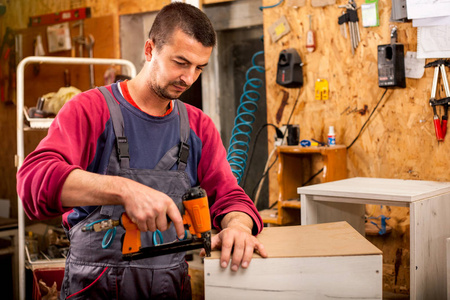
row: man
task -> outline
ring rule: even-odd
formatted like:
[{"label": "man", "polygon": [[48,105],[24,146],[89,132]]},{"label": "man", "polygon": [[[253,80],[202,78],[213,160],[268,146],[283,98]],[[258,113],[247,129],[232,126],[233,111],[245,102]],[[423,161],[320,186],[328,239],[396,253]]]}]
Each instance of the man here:
[{"label": "man", "polygon": [[[156,18],[145,45],[145,66],[134,79],[80,94],[66,104],[57,115],[47,135],[32,154],[27,157],[17,175],[17,189],[27,215],[33,219],[51,218],[63,214],[63,224],[71,242],[61,294],[61,298],[82,299],[103,299],[127,297],[131,299],[164,298],[190,298],[190,283],[183,252],[131,261],[122,261],[120,238],[114,239],[114,232],[108,238],[97,232],[83,232],[81,228],[103,219],[118,219],[124,211],[144,234],[143,245],[152,245],[150,233],[161,230],[165,242],[185,237],[182,219],[176,204],[181,202],[181,197],[189,187],[199,185],[207,191],[213,224],[221,232],[212,239],[212,248],[221,248],[221,266],[236,271],[240,267],[247,268],[255,249],[265,258],[267,254],[263,246],[254,236],[262,230],[262,221],[254,205],[238,185],[225,158],[226,154],[219,135],[210,118],[197,109],[175,100],[193,84],[207,64],[216,40],[215,33],[209,19],[198,9],[185,3],[172,3],[162,9]],[[123,234],[123,229],[117,226],[117,234]],[[173,226],[168,224],[167,216],[171,219]]]}]

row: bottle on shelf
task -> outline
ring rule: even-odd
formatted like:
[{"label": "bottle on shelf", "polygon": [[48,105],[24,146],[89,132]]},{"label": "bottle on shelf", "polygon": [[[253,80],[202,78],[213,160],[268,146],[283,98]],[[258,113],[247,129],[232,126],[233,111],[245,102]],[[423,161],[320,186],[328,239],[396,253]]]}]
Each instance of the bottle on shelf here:
[{"label": "bottle on shelf", "polygon": [[333,146],[336,145],[336,139],[335,141],[336,136],[335,133],[334,126],[329,126],[328,139],[328,144],[329,146]]}]

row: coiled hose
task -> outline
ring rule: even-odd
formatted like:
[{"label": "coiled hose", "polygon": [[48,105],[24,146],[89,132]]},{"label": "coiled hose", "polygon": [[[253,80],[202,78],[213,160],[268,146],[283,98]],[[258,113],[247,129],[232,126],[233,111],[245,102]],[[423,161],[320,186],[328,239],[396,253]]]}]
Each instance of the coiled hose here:
[{"label": "coiled hose", "polygon": [[251,138],[250,136],[253,129],[252,125],[256,119],[254,113],[257,111],[258,105],[257,103],[261,96],[257,89],[262,87],[264,83],[262,79],[254,77],[250,79],[250,72],[255,71],[262,73],[266,72],[263,66],[256,65],[255,60],[258,55],[264,54],[264,51],[259,51],[254,54],[252,58],[252,66],[246,71],[246,81],[243,88],[243,93],[240,98],[240,104],[237,109],[237,115],[234,122],[234,126],[232,130],[232,134],[229,145],[227,159],[231,167],[232,171],[238,182],[240,185],[247,163],[249,146]]}]

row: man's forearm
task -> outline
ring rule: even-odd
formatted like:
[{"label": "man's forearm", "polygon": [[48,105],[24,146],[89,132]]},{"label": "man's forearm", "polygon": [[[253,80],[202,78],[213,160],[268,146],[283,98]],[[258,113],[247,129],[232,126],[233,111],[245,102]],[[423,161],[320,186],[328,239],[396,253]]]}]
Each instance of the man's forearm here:
[{"label": "man's forearm", "polygon": [[116,176],[106,176],[93,173],[78,169],[71,171],[64,184],[61,193],[61,202],[63,207],[72,207],[92,205],[122,204],[121,190],[123,186]]},{"label": "man's forearm", "polygon": [[252,219],[248,214],[241,212],[230,212],[224,216],[221,222],[221,225],[222,229],[233,227],[239,227],[247,231],[251,234],[252,233],[252,229],[254,224]]}]

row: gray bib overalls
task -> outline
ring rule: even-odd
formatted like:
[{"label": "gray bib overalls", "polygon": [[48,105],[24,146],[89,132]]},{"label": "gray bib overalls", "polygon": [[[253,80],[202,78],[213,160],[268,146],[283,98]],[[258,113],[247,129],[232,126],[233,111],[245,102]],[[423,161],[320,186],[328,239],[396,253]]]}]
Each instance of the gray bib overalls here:
[{"label": "gray bib overalls", "polygon": [[[128,300],[141,299],[191,299],[190,277],[188,275],[188,266],[184,259],[185,253],[178,253],[131,261],[122,260],[121,240],[124,230],[121,226],[116,227],[116,236],[108,249],[102,249],[102,242],[105,232],[82,232],[81,228],[88,224],[101,219],[119,219],[124,210],[123,206],[119,205],[99,206],[85,219],[74,226],[67,232],[71,243],[69,254],[66,261],[65,273],[61,291],[61,299],[124,299]],[[136,181],[166,194],[171,197],[176,204],[180,205],[182,195],[191,187],[188,175],[185,171],[187,156],[185,152],[190,130],[186,108],[182,102],[177,99],[177,105],[180,117],[180,131],[181,143],[168,151],[154,169],[133,169],[129,167],[128,144],[124,134],[124,124],[119,105],[107,89],[101,86],[100,90],[108,103],[116,137],[116,152],[112,151],[108,165],[107,174],[125,177]],[[173,225],[168,230],[162,233],[164,242],[171,242],[177,238]],[[141,233],[142,247],[152,246],[152,232]],[[178,162],[178,170],[171,170],[172,166]],[[180,161],[179,156],[185,157]]]}]

